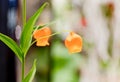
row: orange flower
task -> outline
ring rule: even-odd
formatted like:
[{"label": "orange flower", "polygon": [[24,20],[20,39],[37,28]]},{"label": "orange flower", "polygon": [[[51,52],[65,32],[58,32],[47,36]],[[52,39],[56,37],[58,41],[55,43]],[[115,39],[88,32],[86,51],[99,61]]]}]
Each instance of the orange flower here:
[{"label": "orange flower", "polygon": [[65,41],[65,45],[68,49],[70,53],[72,53],[81,52],[82,48],[82,38],[77,34],[73,32],[70,32],[70,33],[67,37]]},{"label": "orange flower", "polygon": [[33,34],[33,36],[37,41],[36,45],[39,46],[44,46],[49,45],[48,41],[50,37],[49,35],[51,35],[51,31],[50,28],[46,27],[35,31]]}]

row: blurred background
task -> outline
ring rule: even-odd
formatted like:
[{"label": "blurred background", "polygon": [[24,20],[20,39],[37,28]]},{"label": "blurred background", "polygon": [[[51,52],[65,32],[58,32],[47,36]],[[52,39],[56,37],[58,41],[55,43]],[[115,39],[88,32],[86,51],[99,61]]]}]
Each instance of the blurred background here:
[{"label": "blurred background", "polygon": [[[42,13],[37,22],[36,25],[45,24],[52,22],[54,22],[55,23],[49,25],[49,26],[52,30],[53,33],[56,32],[68,30],[72,30],[79,34],[83,39],[83,48],[82,52],[74,54],[70,54],[64,45],[64,41],[66,37],[68,34],[68,32],[62,32],[61,34],[51,37],[50,42],[50,46],[42,47],[38,47],[34,44],[30,49],[26,58],[26,74],[30,69],[32,65],[33,59],[37,58],[37,71],[35,77],[34,82],[120,82],[120,26],[120,1],[118,0],[27,0],[27,19],[29,19],[35,12],[44,2],[48,2],[49,4]],[[20,30],[21,28],[22,30],[21,12],[22,0],[1,0],[0,15],[0,23],[1,27],[0,28],[0,32],[4,33],[10,36],[19,43],[19,38],[18,38]],[[20,82],[21,70],[20,62],[15,58],[13,53],[9,51],[11,50],[6,49],[7,47],[4,48],[4,44],[0,43],[1,56],[0,59],[0,71],[2,75],[0,76],[0,82]],[[7,81],[3,81],[6,80],[7,78]]]}]

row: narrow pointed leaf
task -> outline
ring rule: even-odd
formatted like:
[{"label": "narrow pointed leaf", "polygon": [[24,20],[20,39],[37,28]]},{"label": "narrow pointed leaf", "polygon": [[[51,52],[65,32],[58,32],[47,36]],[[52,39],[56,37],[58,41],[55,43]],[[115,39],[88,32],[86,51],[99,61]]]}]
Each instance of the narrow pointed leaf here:
[{"label": "narrow pointed leaf", "polygon": [[28,21],[23,29],[20,40],[20,44],[21,48],[24,53],[25,56],[30,46],[32,39],[32,34],[34,25],[36,22],[39,16],[47,4],[46,2],[45,4],[43,4],[40,8],[39,10],[38,8],[38,10]]},{"label": "narrow pointed leaf", "polygon": [[0,40],[8,46],[15,54],[22,63],[22,52],[20,48],[18,46],[14,40],[7,36],[1,33],[0,34]]},{"label": "narrow pointed leaf", "polygon": [[35,59],[32,67],[28,74],[25,78],[23,82],[32,82],[32,81],[34,78],[36,70],[36,61]]},{"label": "narrow pointed leaf", "polygon": [[41,29],[41,28],[49,26],[53,24],[55,24],[56,21],[52,21],[52,22],[42,25],[36,26],[34,26],[33,30]]}]

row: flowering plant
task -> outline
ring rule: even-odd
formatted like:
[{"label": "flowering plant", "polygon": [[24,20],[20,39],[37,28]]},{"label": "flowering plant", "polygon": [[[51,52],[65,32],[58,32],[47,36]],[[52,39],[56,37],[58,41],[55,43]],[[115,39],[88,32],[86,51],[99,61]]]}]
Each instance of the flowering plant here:
[{"label": "flowering plant", "polygon": [[[51,34],[53,33],[51,32],[50,28],[46,27],[46,25],[38,26],[35,27],[35,22],[36,24],[37,19],[44,9],[45,7],[48,3],[44,3],[36,12],[26,23],[26,0],[23,0],[23,11],[22,9],[23,17],[22,15],[23,23],[23,28],[20,39],[20,43],[18,44],[12,39],[9,37],[1,33],[0,34],[0,40],[8,46],[15,54],[20,61],[22,66],[22,80],[20,81],[25,82],[32,82],[33,79],[36,71],[36,58],[34,61],[33,65],[31,69],[25,77],[24,73],[25,63],[25,58],[28,51],[31,46],[36,42],[36,45],[39,46],[45,46],[49,45],[48,39],[49,41],[50,36],[52,36],[58,33]],[[73,32],[70,32],[70,36],[69,34],[65,41],[65,45],[68,49],[70,53],[80,52],[82,48],[82,38],[77,34]],[[34,40],[32,40],[33,38],[31,37],[34,37]]]}]

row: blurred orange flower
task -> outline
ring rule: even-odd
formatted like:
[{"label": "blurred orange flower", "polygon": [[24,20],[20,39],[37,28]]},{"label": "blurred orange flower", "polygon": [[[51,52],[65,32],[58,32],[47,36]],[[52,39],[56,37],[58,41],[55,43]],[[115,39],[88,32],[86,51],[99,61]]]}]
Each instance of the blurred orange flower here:
[{"label": "blurred orange flower", "polygon": [[67,37],[65,41],[65,45],[68,49],[70,53],[72,53],[81,52],[82,48],[82,40],[81,36],[80,36],[77,34],[73,32],[70,32],[70,33]]},{"label": "blurred orange flower", "polygon": [[36,45],[39,46],[44,46],[49,45],[49,42],[48,41],[50,37],[49,35],[51,35],[51,31],[49,27],[44,27],[44,28],[34,31],[33,36],[37,41]]}]

